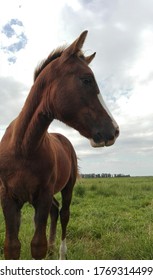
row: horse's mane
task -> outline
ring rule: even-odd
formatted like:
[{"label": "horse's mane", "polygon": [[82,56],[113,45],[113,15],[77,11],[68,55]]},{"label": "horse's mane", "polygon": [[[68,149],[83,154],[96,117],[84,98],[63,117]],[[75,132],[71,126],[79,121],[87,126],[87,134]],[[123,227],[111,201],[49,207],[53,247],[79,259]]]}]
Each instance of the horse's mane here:
[{"label": "horse's mane", "polygon": [[[34,73],[34,83],[35,81],[43,69],[52,61],[61,56],[63,52],[66,48],[68,46],[61,46],[63,47],[59,47],[51,52],[47,58],[47,59],[42,60],[38,65],[35,70]],[[84,60],[84,55],[82,51],[80,50],[77,55],[83,60]]]},{"label": "horse's mane", "polygon": [[35,70],[34,73],[34,81],[35,81],[43,69],[52,61],[59,57],[60,57],[64,50],[65,50],[66,46],[61,46],[63,47],[59,47],[51,52],[47,58],[47,59],[42,60],[38,65]]}]

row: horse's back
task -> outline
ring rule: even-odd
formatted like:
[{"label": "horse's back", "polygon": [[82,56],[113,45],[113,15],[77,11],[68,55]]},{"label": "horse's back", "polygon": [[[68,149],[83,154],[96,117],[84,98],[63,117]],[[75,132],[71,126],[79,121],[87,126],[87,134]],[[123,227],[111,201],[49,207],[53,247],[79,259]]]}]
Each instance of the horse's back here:
[{"label": "horse's back", "polygon": [[52,146],[54,142],[56,146],[57,145],[59,149],[59,146],[63,147],[61,148],[63,149],[69,153],[70,153],[76,157],[76,154],[72,144],[71,143],[65,136],[59,133],[49,133],[50,143]]}]

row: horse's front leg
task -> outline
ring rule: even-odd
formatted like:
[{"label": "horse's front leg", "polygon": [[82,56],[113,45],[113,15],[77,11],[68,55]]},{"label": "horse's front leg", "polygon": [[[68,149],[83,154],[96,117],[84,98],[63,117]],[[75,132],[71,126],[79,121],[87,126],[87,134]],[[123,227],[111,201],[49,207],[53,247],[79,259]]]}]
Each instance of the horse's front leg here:
[{"label": "horse's front leg", "polygon": [[47,251],[47,247],[46,229],[47,221],[51,205],[52,201],[52,196],[50,196],[44,189],[44,193],[41,193],[38,198],[33,205],[35,209],[35,219],[34,217],[35,225],[35,232],[33,238],[31,242],[31,253],[33,258],[36,259],[41,259],[45,258]]},{"label": "horse's front leg", "polygon": [[11,260],[12,259],[19,259],[20,255],[20,250],[21,246],[18,236],[20,224],[21,209],[21,205],[19,205],[17,201],[16,202],[13,198],[9,198],[6,194],[5,196],[2,196],[1,201],[3,211],[5,220],[6,230],[4,246],[4,253],[5,259]]}]

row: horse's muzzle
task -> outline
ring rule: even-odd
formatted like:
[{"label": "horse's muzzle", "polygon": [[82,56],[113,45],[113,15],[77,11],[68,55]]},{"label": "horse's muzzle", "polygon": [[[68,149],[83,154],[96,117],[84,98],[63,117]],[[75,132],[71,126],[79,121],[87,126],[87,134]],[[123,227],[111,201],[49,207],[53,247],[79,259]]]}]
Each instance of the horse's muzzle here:
[{"label": "horse's muzzle", "polygon": [[104,136],[99,132],[98,132],[94,135],[92,139],[89,139],[90,141],[91,146],[95,148],[98,147],[110,146],[114,144],[116,140],[119,135],[119,127],[117,127],[114,131],[114,133],[108,136],[108,134],[106,137],[102,137]]}]

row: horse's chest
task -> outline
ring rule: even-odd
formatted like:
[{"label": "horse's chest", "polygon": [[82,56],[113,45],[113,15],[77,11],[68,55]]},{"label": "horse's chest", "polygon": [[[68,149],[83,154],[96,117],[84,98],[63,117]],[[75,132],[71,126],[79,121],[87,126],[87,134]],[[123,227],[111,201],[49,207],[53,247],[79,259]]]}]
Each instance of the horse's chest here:
[{"label": "horse's chest", "polygon": [[10,195],[11,196],[17,199],[20,198],[20,200],[24,202],[28,201],[31,202],[32,198],[33,197],[35,193],[37,193],[39,185],[39,180],[37,177],[37,176],[32,175],[31,172],[20,169],[20,170],[11,173],[7,176],[6,181],[6,183],[4,179],[4,185],[5,189]]},{"label": "horse's chest", "polygon": [[46,183],[48,179],[49,175],[49,171],[44,171],[43,166],[42,168],[38,161],[27,160],[18,160],[14,161],[12,160],[13,163],[10,162],[9,167],[8,169],[7,166],[3,166],[2,174],[1,179],[2,177],[3,187],[3,192],[7,191],[8,192],[10,196],[15,197],[16,199],[20,198],[21,201],[24,202],[28,201],[31,202],[33,197],[34,197],[39,193],[40,187],[42,188]]}]

